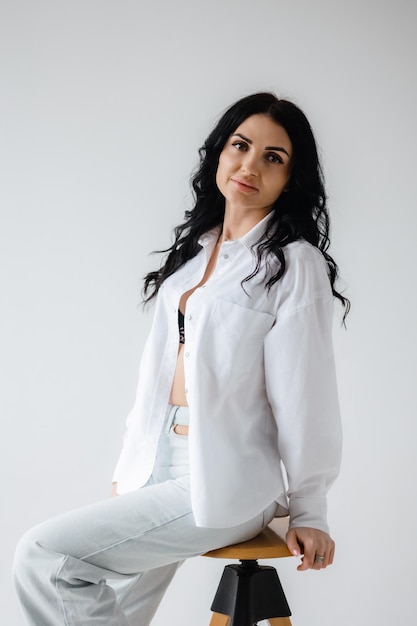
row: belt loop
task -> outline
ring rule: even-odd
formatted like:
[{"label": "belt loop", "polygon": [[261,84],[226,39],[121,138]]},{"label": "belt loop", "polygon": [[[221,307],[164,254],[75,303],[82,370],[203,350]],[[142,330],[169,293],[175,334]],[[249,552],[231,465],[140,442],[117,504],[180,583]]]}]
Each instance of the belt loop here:
[{"label": "belt loop", "polygon": [[175,417],[177,412],[179,408],[178,406],[172,405],[169,411],[168,416],[166,421],[165,430],[164,432],[168,435],[174,423]]},{"label": "belt loop", "polygon": [[175,419],[178,412],[180,408],[179,406],[175,406],[175,410],[173,416],[173,423],[175,423]]}]

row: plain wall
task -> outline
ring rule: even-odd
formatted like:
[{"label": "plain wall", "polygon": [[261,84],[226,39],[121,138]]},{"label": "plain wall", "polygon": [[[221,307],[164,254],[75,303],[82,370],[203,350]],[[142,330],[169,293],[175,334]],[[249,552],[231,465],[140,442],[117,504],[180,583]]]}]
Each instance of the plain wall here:
[{"label": "plain wall", "polygon": [[[0,316],[1,420],[0,457],[2,477],[0,575],[2,625],[21,626],[23,621],[9,578],[14,545],[24,530],[50,516],[106,497],[123,435],[125,418],[134,400],[139,359],[151,318],[140,306],[141,277],[159,262],[147,253],[170,245],[172,228],[191,204],[188,178],[197,161],[197,150],[222,111],[239,97],[258,90],[273,90],[303,107],[312,124],[323,156],[332,220],[332,248],[353,306],[346,331],[340,327],[341,311],[337,309],[334,332],[345,440],[342,474],[329,494],[329,517],[338,552],[334,566],[323,572],[297,573],[295,558],[276,562],[294,615],[293,626],[410,625],[415,621],[416,433],[416,157],[416,4],[410,0],[372,1],[191,0],[119,1],[100,0],[44,1],[0,0]],[[153,624],[208,625],[210,604],[224,563],[199,557],[183,565],[161,605]]]}]

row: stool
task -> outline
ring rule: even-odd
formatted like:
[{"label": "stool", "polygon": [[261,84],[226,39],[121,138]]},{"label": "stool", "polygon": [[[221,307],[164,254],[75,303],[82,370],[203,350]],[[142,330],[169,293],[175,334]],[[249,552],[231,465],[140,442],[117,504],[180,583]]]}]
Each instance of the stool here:
[{"label": "stool", "polygon": [[257,622],[268,619],[270,626],[292,626],[289,617],[291,613],[282,588],[276,569],[268,566],[258,566],[257,559],[278,558],[292,556],[285,542],[272,527],[268,525],[260,534],[248,541],[207,552],[202,556],[217,558],[225,558],[238,559],[241,564],[230,564],[225,567],[214,599],[211,608],[213,615],[209,626],[256,626]]}]

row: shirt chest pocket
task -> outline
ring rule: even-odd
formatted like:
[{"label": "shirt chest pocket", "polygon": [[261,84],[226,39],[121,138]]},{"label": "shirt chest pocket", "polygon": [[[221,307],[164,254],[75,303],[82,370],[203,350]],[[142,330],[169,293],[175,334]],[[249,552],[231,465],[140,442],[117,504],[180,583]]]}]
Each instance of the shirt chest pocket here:
[{"label": "shirt chest pocket", "polygon": [[213,305],[204,334],[204,348],[206,366],[216,368],[216,374],[227,378],[231,375],[235,378],[250,374],[253,366],[262,353],[264,337],[274,324],[275,317],[270,314],[250,309],[222,299],[217,299]]}]

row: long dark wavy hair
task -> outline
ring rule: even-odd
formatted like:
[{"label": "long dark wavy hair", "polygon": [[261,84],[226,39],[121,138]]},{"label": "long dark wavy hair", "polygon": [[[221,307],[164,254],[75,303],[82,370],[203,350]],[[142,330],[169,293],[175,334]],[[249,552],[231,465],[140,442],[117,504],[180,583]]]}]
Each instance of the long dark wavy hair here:
[{"label": "long dark wavy hair", "polygon": [[330,282],[333,294],[344,306],[344,320],[350,308],[350,301],[336,290],[335,283],[338,276],[338,266],[327,251],[330,245],[329,232],[329,217],[324,186],[324,178],[312,129],[304,113],[295,105],[270,93],[256,93],[241,99],[231,106],[222,116],[199,151],[200,163],[191,180],[195,201],[194,208],[185,212],[185,221],[174,229],[175,240],[171,247],[158,252],[167,254],[159,270],[150,272],[145,276],[143,292],[144,303],[152,300],[165,280],[199,252],[200,248],[198,241],[202,234],[223,223],[225,208],[225,199],[216,185],[216,175],[219,157],[228,139],[242,122],[254,114],[264,114],[285,129],[291,141],[293,149],[291,177],[286,191],[279,196],[272,207],[262,240],[256,248],[257,262],[254,270],[243,282],[251,280],[260,270],[262,261],[270,255],[279,260],[278,271],[267,276],[265,286],[268,290],[285,274],[286,266],[283,248],[289,243],[303,238],[321,251],[328,265]]}]

